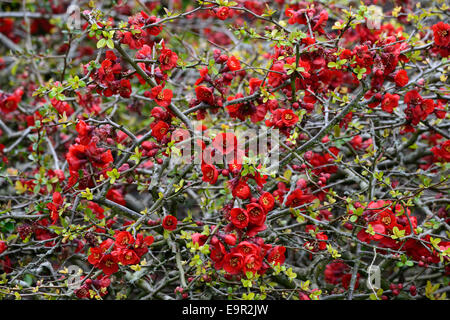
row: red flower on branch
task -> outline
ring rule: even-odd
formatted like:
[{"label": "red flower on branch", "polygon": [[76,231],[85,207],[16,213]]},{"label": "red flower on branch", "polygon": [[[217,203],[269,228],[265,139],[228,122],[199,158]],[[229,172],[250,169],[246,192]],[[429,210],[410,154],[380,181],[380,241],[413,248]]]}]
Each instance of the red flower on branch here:
[{"label": "red flower on branch", "polygon": [[240,208],[232,208],[230,212],[230,218],[231,222],[236,228],[241,229],[246,228],[248,225],[249,221],[249,217],[248,213],[244,210]]},{"label": "red flower on branch", "polygon": [[163,228],[170,231],[174,231],[176,229],[178,221],[176,217],[171,215],[168,215],[164,217],[162,224]]},{"label": "red flower on branch", "polygon": [[438,146],[433,147],[431,150],[435,156],[439,159],[441,159],[445,162],[450,162],[450,140],[446,140],[446,141],[442,143]]},{"label": "red flower on branch", "polygon": [[171,102],[173,95],[172,90],[168,89],[163,89],[162,85],[159,85],[152,88],[150,98],[155,100],[156,103],[160,106],[165,107],[167,108],[171,103]]},{"label": "red flower on branch", "polygon": [[208,164],[203,164],[201,167],[201,171],[202,169],[203,176],[202,180],[211,184],[215,184],[217,180],[218,176],[218,171],[214,165]]},{"label": "red flower on branch", "polygon": [[195,88],[196,96],[197,100],[205,103],[212,106],[215,105],[213,93],[213,90],[204,86],[199,86]]},{"label": "red flower on branch", "polygon": [[162,71],[168,71],[176,67],[178,58],[177,54],[171,50],[165,47],[165,43],[163,41],[159,59],[161,72]]},{"label": "red flower on branch", "polygon": [[221,20],[226,20],[228,17],[230,13],[230,9],[227,7],[219,7],[221,8],[217,9],[216,14],[215,12],[217,18],[219,18]]}]

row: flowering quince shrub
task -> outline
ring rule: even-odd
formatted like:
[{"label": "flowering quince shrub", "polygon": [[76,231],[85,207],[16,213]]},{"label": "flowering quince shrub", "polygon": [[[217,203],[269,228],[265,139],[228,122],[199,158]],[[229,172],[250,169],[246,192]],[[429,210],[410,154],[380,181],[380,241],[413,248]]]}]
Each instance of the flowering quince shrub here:
[{"label": "flowering quince shrub", "polygon": [[[450,159],[449,84],[450,26],[447,1],[380,0],[346,1],[226,1],[79,1],[73,16],[66,13],[72,1],[10,1],[0,3],[0,299],[281,299],[304,300],[347,299],[446,299],[449,288]],[[255,135],[244,142],[242,135],[252,130],[278,132],[278,139],[256,153],[249,150]],[[279,156],[275,166],[268,165],[269,153]]]}]

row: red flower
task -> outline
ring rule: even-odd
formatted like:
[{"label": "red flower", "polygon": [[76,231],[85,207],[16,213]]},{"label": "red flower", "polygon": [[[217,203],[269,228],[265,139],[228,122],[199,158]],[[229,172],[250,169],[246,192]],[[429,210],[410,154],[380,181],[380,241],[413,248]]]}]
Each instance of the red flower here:
[{"label": "red flower", "polygon": [[152,51],[151,47],[145,44],[144,44],[140,50],[136,53],[136,58],[139,59],[147,59],[151,60],[152,56],[152,54],[151,56]]},{"label": "red flower", "polygon": [[124,248],[127,247],[135,242],[135,240],[131,234],[132,233],[130,233],[126,231],[119,231],[115,236],[115,245],[120,248]]},{"label": "red flower", "polygon": [[161,141],[166,135],[169,130],[169,126],[166,122],[162,121],[158,121],[152,128],[152,136],[156,138],[159,141]]},{"label": "red flower", "polygon": [[250,78],[249,83],[250,93],[253,94],[262,84],[262,80],[261,80],[257,78]]},{"label": "red flower", "polygon": [[[352,273],[350,273],[350,267],[345,263],[340,260],[337,260],[333,262],[326,265],[324,274],[325,276],[325,281],[331,284],[337,285],[341,283],[346,290],[350,286],[350,282],[352,277]],[[358,272],[356,275],[355,289],[358,288],[360,275]]]},{"label": "red flower", "polygon": [[317,22],[313,28],[313,31],[317,31],[322,34],[323,33],[324,33],[323,27],[325,26],[328,19],[328,13],[326,10],[322,10],[319,15],[319,18]]},{"label": "red flower", "polygon": [[204,86],[199,86],[195,88],[196,96],[197,100],[201,102],[207,103],[209,105],[214,105],[214,98],[212,89],[208,88]]},{"label": "red flower", "polygon": [[99,245],[101,246],[99,246],[102,252],[103,253],[104,253],[110,249],[111,249],[114,244],[114,240],[113,240],[110,238],[108,238]]},{"label": "red flower", "polygon": [[177,54],[169,49],[166,48],[164,43],[163,41],[162,46],[161,53],[159,58],[161,71],[165,71],[170,70],[176,67],[178,58]]},{"label": "red flower", "polygon": [[429,114],[433,113],[435,107],[433,100],[429,99],[423,99],[419,93],[415,90],[411,90],[405,94],[404,101],[408,106],[405,112],[407,121],[408,119],[413,125],[417,125],[421,120],[425,120]]},{"label": "red flower", "polygon": [[208,238],[209,237],[205,235],[200,233],[193,233],[191,237],[192,241],[194,244],[197,243],[200,245],[198,246],[203,246],[206,242]]},{"label": "red flower", "polygon": [[241,254],[237,253],[228,253],[224,258],[224,260],[223,269],[230,274],[238,274],[241,272],[244,262],[244,258]]},{"label": "red flower", "polygon": [[326,239],[327,240],[328,240],[328,236],[325,233],[321,232],[316,234],[316,238],[317,240],[321,240],[323,241],[318,241],[318,250],[325,250],[327,245]]},{"label": "red flower", "polygon": [[434,36],[434,41],[437,46],[447,47],[450,46],[450,25],[441,21],[436,24],[432,26],[432,28]]},{"label": "red flower", "polygon": [[293,207],[297,207],[310,202],[314,199],[314,196],[308,194],[304,194],[302,190],[300,189],[296,189],[287,197],[286,206]]},{"label": "red flower", "polygon": [[66,102],[57,100],[57,99],[54,98],[50,100],[52,105],[60,115],[63,115],[64,113],[68,116],[70,116],[74,111],[72,107]]},{"label": "red flower", "polygon": [[102,148],[97,148],[96,143],[90,143],[88,146],[76,144],[69,147],[69,151],[66,156],[67,162],[68,160],[70,170],[76,171],[83,167],[86,163],[90,162],[94,167],[101,168],[106,168],[114,160],[111,153],[111,149],[106,151]]},{"label": "red flower", "polygon": [[254,254],[259,255],[260,253],[260,248],[255,244],[251,242],[247,241],[243,241],[238,244],[238,245],[234,250],[245,256],[250,254]]},{"label": "red flower", "polygon": [[172,90],[168,89],[165,89],[160,85],[157,86],[152,88],[150,98],[155,100],[156,103],[160,106],[165,107],[167,108],[171,103],[171,102],[173,95]]},{"label": "red flower", "polygon": [[116,258],[111,254],[106,254],[108,255],[103,256],[99,264],[99,268],[107,275],[109,275],[113,274],[118,271],[118,266]]},{"label": "red flower", "polygon": [[130,48],[134,50],[137,49],[141,48],[145,42],[144,37],[148,34],[146,34],[145,30],[142,29],[134,25],[131,25],[130,29],[138,31],[137,32],[125,31],[126,32],[119,31],[118,34],[119,38],[121,38],[121,43],[127,44]]},{"label": "red flower", "polygon": [[235,56],[231,56],[227,61],[227,65],[230,70],[232,71],[236,71],[241,69],[241,66],[239,61]]},{"label": "red flower", "polygon": [[269,263],[274,263],[275,265],[280,264],[280,265],[284,263],[285,259],[285,254],[286,248],[283,246],[275,246],[268,251],[268,254],[267,259]]},{"label": "red flower", "polygon": [[277,87],[279,86],[283,83],[285,74],[284,65],[285,64],[281,61],[277,61],[279,62],[274,63],[271,69],[274,72],[269,72],[268,77],[268,83],[273,87]]},{"label": "red flower", "polygon": [[249,221],[249,217],[248,213],[244,210],[240,208],[232,208],[230,212],[230,219],[232,223],[236,228],[241,229],[246,228],[248,225]]},{"label": "red flower", "polygon": [[201,167],[201,171],[202,169],[203,176],[202,180],[211,184],[215,184],[217,180],[218,176],[218,171],[214,165],[207,164],[203,164]]},{"label": "red flower", "polygon": [[412,90],[408,92],[407,92],[404,97],[404,102],[409,106],[414,106],[419,105],[421,104],[423,100],[421,96],[417,90]]},{"label": "red flower", "polygon": [[[298,63],[298,67],[302,69],[299,70],[304,70],[300,72],[303,77],[305,78],[309,78],[310,76],[309,72],[311,68],[309,62],[301,60],[299,60]],[[294,58],[292,58],[292,63],[294,63]],[[286,60],[289,61],[290,64],[290,58]]]},{"label": "red flower", "polygon": [[326,282],[335,285],[339,284],[341,281],[343,276],[350,271],[350,267],[345,263],[339,260],[337,260],[333,262],[326,265],[324,273],[325,279]]},{"label": "red flower", "polygon": [[262,265],[262,258],[256,255],[252,254],[246,256],[243,265],[243,272],[245,273],[250,272],[255,273],[260,269]]},{"label": "red flower", "polygon": [[117,59],[113,52],[111,51],[107,51],[106,54],[107,59],[104,60],[101,65],[97,72],[98,80],[102,83],[106,84],[115,80],[115,74],[119,74],[122,70],[120,63],[118,63],[112,62]]},{"label": "red flower", "polygon": [[404,69],[400,70],[399,70],[394,77],[395,84],[400,87],[402,87],[406,85],[409,81],[409,79],[406,70],[402,70]]},{"label": "red flower", "polygon": [[154,237],[152,236],[146,236],[144,239],[144,241],[145,245],[150,246],[152,243],[153,245],[154,240]]},{"label": "red flower", "polygon": [[59,192],[54,192],[52,197],[53,201],[52,203],[48,203],[47,206],[47,207],[50,211],[50,217],[52,221],[52,224],[55,224],[59,218],[59,210],[62,205],[64,201],[64,200]]},{"label": "red flower", "polygon": [[[266,104],[261,104],[257,106],[247,102],[242,103],[238,103],[232,104],[226,106],[227,111],[232,118],[237,118],[243,121],[250,116],[251,122],[255,123],[263,120],[267,112]],[[235,97],[231,96],[226,99],[230,101],[244,97],[242,93],[238,93]]]},{"label": "red flower", "polygon": [[259,204],[255,203],[249,203],[246,208],[249,219],[249,223],[251,223],[255,225],[260,226],[264,224],[266,218],[266,214],[263,209]]},{"label": "red flower", "polygon": [[217,242],[213,247],[210,254],[210,258],[215,262],[214,267],[217,269],[221,269],[223,265],[226,252],[224,245],[219,241],[217,241]]},{"label": "red flower", "polygon": [[175,230],[177,225],[178,221],[176,217],[171,215],[168,215],[164,217],[162,224],[163,228],[167,230],[171,231]]},{"label": "red flower", "polygon": [[210,78],[208,74],[209,72],[208,67],[204,67],[199,70],[200,76],[200,78],[196,80],[195,85],[198,85],[204,81],[206,81],[210,80]]},{"label": "red flower", "polygon": [[275,202],[275,200],[273,196],[270,192],[264,192],[261,196],[258,201],[261,206],[263,207],[266,212],[268,212],[273,209]]},{"label": "red flower", "polygon": [[439,147],[437,146],[436,146],[431,149],[431,153],[432,151],[436,157],[440,158],[446,162],[450,162],[450,140],[444,141],[446,142],[441,143]]},{"label": "red flower", "polygon": [[1,254],[6,251],[7,247],[7,245],[5,241],[0,241],[0,254]]},{"label": "red flower", "polygon": [[216,17],[220,19],[221,20],[226,20],[228,18],[230,11],[231,10],[227,7],[220,7],[216,12]]},{"label": "red flower", "polygon": [[300,292],[299,295],[299,300],[311,300],[309,296],[305,293],[304,292]]},{"label": "red flower", "polygon": [[118,258],[119,262],[120,262],[124,265],[133,265],[139,263],[140,259],[138,255],[137,255],[135,251],[128,249],[123,249],[119,251]]},{"label": "red flower", "polygon": [[124,98],[128,98],[130,97],[132,92],[131,85],[130,81],[127,79],[122,79],[120,82],[120,84],[117,89],[117,91],[120,95],[120,96]]},{"label": "red flower", "polygon": [[78,140],[79,138],[81,144],[86,145],[90,144],[93,128],[94,130],[94,127],[87,125],[83,120],[79,120],[79,121],[76,126],[76,130],[78,133]]},{"label": "red flower", "polygon": [[119,204],[124,206],[126,205],[126,201],[121,191],[117,189],[111,189],[107,192],[106,197],[107,199],[115,202]]},{"label": "red flower", "polygon": [[382,110],[389,113],[392,113],[394,108],[395,108],[398,106],[398,102],[400,97],[399,95],[395,94],[386,93],[383,98],[381,105]]},{"label": "red flower", "polygon": [[225,235],[224,239],[225,243],[231,246],[237,245],[236,244],[236,235],[232,233]]},{"label": "red flower", "polygon": [[299,118],[292,110],[288,109],[287,109],[283,111],[281,118],[284,125],[289,127],[293,126],[298,122]]},{"label": "red flower", "polygon": [[246,182],[242,180],[240,180],[237,184],[232,190],[232,195],[235,197],[237,197],[244,200],[249,198],[251,194],[250,188]]},{"label": "red flower", "polygon": [[90,254],[88,258],[88,262],[96,266],[101,260],[103,256],[103,249],[94,247],[90,249]]},{"label": "red flower", "polygon": [[295,23],[302,24],[306,24],[307,22],[305,15],[306,11],[307,10],[302,9],[297,11],[292,8],[287,7],[285,11],[285,15],[290,18],[288,21],[289,24],[297,24]]},{"label": "red flower", "polygon": [[386,231],[385,225],[378,223],[374,222],[376,223],[370,223],[374,232],[375,232],[372,236],[371,234],[371,238],[375,240],[379,240],[383,238]]},{"label": "red flower", "polygon": [[23,94],[23,90],[19,89],[18,89],[12,94],[4,93],[0,93],[0,110],[4,113],[6,114],[12,112],[16,110]]}]

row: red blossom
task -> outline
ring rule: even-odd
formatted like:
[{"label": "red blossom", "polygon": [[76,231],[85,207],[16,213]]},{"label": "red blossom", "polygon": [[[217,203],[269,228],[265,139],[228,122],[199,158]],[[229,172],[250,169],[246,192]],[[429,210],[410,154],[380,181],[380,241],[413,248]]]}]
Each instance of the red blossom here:
[{"label": "red blossom", "polygon": [[152,136],[156,138],[159,142],[160,141],[165,137],[169,130],[169,126],[166,122],[162,121],[158,121],[157,123],[152,126]]},{"label": "red blossom", "polygon": [[201,166],[202,174],[203,172],[203,176],[202,180],[211,184],[215,184],[217,180],[218,176],[218,171],[214,165],[206,164],[204,164]]},{"label": "red blossom", "polygon": [[264,209],[267,212],[271,211],[273,209],[275,202],[275,200],[272,194],[268,192],[264,192],[260,197],[258,201],[259,203]]},{"label": "red blossom", "polygon": [[178,58],[177,54],[171,50],[166,48],[164,43],[163,41],[161,51],[159,59],[161,72],[162,71],[167,71],[172,69],[176,67]]},{"label": "red blossom", "polygon": [[241,229],[246,228],[248,225],[249,221],[249,217],[248,213],[244,210],[240,208],[233,208],[230,212],[230,219],[232,223],[236,228]]},{"label": "red blossom", "polygon": [[433,147],[431,150],[434,154],[437,157],[445,162],[450,162],[450,140],[446,140],[446,141],[442,143],[438,146]]},{"label": "red blossom", "polygon": [[162,224],[163,228],[169,231],[173,231],[176,229],[178,221],[176,217],[171,215],[168,215],[164,217]]},{"label": "red blossom", "polygon": [[433,33],[434,37],[434,41],[437,46],[448,47],[450,46],[450,25],[441,21],[436,24],[432,26]]},{"label": "red blossom", "polygon": [[243,267],[244,263],[244,256],[238,253],[228,253],[224,258],[223,269],[230,274],[236,274],[240,273]]},{"label": "red blossom", "polygon": [[262,226],[264,223],[266,218],[266,214],[264,210],[259,204],[255,203],[251,203],[247,205],[246,209],[249,219],[249,223],[250,223],[257,226]]},{"label": "red blossom", "polygon": [[286,258],[285,259],[285,254],[286,248],[283,246],[275,246],[268,251],[268,254],[267,259],[269,263],[272,263],[276,265],[279,264],[283,264]]},{"label": "red blossom", "polygon": [[235,56],[231,56],[227,61],[227,65],[228,67],[231,71],[237,71],[241,69],[241,66],[239,61]]},{"label": "red blossom", "polygon": [[398,107],[398,103],[400,96],[396,94],[392,94],[386,93],[383,98],[381,105],[382,110],[386,112],[392,113],[394,108]]},{"label": "red blossom", "polygon": [[409,79],[406,70],[402,70],[404,69],[400,70],[396,73],[394,78],[395,84],[399,87],[404,87],[407,83],[408,85]]},{"label": "red blossom", "polygon": [[228,17],[230,13],[230,9],[227,7],[219,7],[221,8],[217,9],[216,14],[215,12],[217,18],[219,18],[221,20],[226,20]]},{"label": "red blossom", "polygon": [[171,103],[171,102],[173,95],[172,90],[168,89],[163,89],[162,85],[159,85],[152,88],[150,98],[155,100],[156,103],[160,106],[165,107],[167,108]]},{"label": "red blossom", "polygon": [[117,272],[119,267],[117,261],[117,259],[111,254],[107,254],[102,257],[99,263],[99,268],[102,269],[103,273],[106,275],[111,275]]},{"label": "red blossom", "polygon": [[213,93],[213,90],[204,86],[199,86],[195,88],[196,96],[198,101],[207,103],[209,105],[215,105]]},{"label": "red blossom", "polygon": [[23,90],[21,89],[16,89],[13,94],[11,94],[0,92],[0,109],[3,113],[7,114],[14,111],[18,108],[18,105],[21,100],[23,94]]},{"label": "red blossom", "polygon": [[250,197],[251,193],[250,188],[247,183],[243,180],[240,180],[232,189],[232,193],[234,197],[237,197],[241,199],[246,199]]},{"label": "red blossom", "polygon": [[0,254],[1,254],[6,251],[7,247],[7,245],[5,241],[0,241]]}]

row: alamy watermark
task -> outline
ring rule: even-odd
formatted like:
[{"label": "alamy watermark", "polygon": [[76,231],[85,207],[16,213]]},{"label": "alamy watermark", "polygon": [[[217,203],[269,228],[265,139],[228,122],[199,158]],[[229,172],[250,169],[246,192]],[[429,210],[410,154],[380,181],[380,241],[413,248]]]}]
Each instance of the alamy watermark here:
[{"label": "alamy watermark", "polygon": [[71,265],[67,267],[68,280],[67,278],[68,283],[68,285],[67,283],[69,289],[74,290],[78,289],[81,285],[81,279],[82,269],[79,267],[75,265]]},{"label": "alamy watermark", "polygon": [[381,24],[383,16],[383,9],[379,6],[374,5],[370,5],[368,8],[369,17],[367,18],[367,22],[366,24],[368,29],[374,30],[378,30],[381,28]]},{"label": "alamy watermark", "polygon": [[77,30],[81,29],[81,18],[80,7],[72,4],[67,8],[66,13],[66,23],[69,30]]}]

